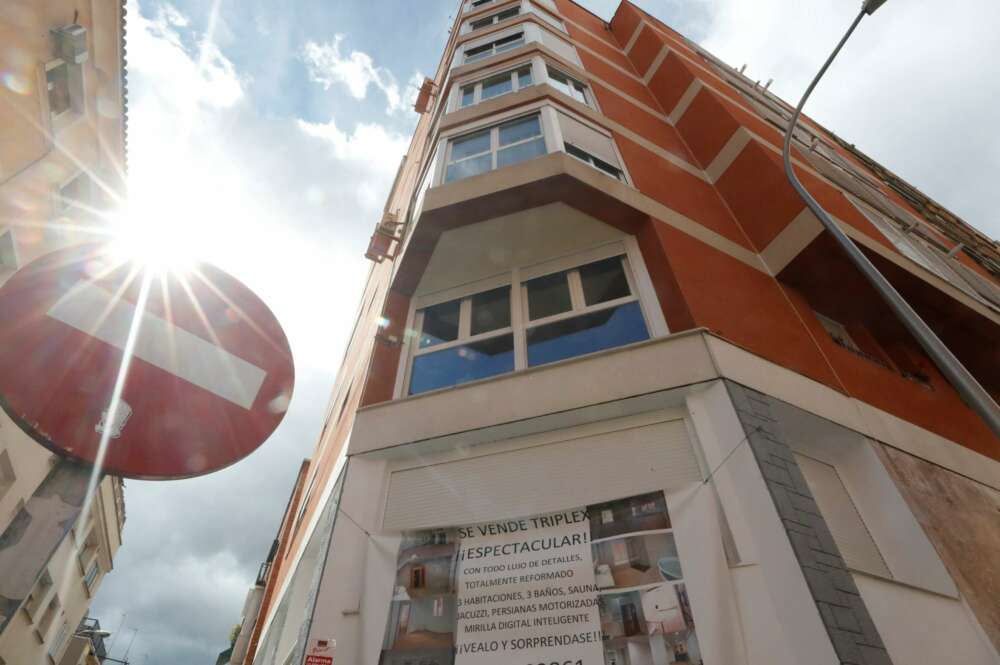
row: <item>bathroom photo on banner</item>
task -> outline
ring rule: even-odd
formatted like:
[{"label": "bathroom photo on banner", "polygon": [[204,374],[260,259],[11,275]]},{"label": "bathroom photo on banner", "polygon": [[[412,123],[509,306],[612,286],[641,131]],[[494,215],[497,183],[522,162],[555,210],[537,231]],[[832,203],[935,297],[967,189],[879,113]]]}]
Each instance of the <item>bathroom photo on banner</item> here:
[{"label": "bathroom photo on banner", "polygon": [[518,519],[406,533],[400,547],[380,665],[661,665],[702,662],[686,587],[664,494],[655,492],[573,509]]}]

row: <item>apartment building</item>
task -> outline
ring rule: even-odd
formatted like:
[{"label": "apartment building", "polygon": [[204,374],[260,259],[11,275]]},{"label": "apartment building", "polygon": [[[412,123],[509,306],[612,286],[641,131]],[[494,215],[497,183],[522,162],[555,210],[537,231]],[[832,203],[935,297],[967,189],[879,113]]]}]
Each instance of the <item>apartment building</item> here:
[{"label": "apartment building", "polygon": [[[570,0],[463,0],[436,75],[425,82],[416,106],[421,118],[367,253],[373,264],[316,454],[302,467],[273,546],[248,601],[231,663],[262,665],[341,662],[360,665],[561,663],[619,665],[694,663],[735,665],[1000,663],[1000,443],[958,395],[806,208],[784,178],[780,150],[791,106],[626,0],[608,24]],[[794,136],[794,166],[806,186],[993,396],[1000,396],[1000,254],[996,243],[830,131],[807,118]]]},{"label": "apartment building", "polygon": [[[28,0],[5,1],[0,9],[0,230],[0,285],[21,266],[52,250],[91,238],[101,213],[122,197],[125,147],[124,6],[120,0],[53,0],[42,3]],[[106,477],[97,486],[88,513],[81,520],[78,502],[69,499],[68,485],[79,488],[84,472],[71,469],[31,439],[0,410],[0,610],[0,663],[74,665],[88,661],[90,639],[76,636],[93,597],[120,546],[125,517],[122,480]],[[52,527],[61,535],[55,549],[41,547],[31,556],[18,555],[14,564],[2,557],[19,543],[32,542],[36,530]]]}]

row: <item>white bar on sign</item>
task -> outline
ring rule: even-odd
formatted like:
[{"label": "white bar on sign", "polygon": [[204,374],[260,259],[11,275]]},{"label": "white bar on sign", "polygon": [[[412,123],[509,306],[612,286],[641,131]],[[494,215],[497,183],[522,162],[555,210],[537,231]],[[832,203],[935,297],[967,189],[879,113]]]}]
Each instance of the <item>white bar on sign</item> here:
[{"label": "white bar on sign", "polygon": [[[141,312],[142,320],[133,356],[153,365],[246,409],[251,408],[267,374],[264,370],[189,332],[157,316]],[[124,351],[133,319],[138,314],[135,306],[91,282],[82,281],[76,285],[47,312],[49,316]]]}]

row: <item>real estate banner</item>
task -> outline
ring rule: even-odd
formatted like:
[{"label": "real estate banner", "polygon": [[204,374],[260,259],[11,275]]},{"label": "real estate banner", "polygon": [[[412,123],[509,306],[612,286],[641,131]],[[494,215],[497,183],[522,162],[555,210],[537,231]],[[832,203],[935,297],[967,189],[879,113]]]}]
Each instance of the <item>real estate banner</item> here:
[{"label": "real estate banner", "polygon": [[380,665],[660,665],[702,662],[673,532],[662,491],[545,515],[405,534],[398,558],[394,596],[388,620]]}]

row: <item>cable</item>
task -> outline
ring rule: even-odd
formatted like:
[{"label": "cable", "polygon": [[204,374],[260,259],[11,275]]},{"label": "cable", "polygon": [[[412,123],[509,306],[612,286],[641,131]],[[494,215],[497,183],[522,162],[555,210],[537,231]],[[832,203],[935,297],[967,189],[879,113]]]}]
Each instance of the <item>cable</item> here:
[{"label": "cable", "polygon": [[789,123],[783,146],[783,159],[786,176],[795,190],[833,238],[927,353],[941,372],[947,378],[969,407],[977,413],[996,436],[1000,438],[1000,409],[994,400],[861,251],[844,233],[800,182],[794,171],[791,161],[791,146],[796,126],[805,104],[816,86],[865,15],[869,13],[867,6],[861,10],[847,31],[806,90]]}]

